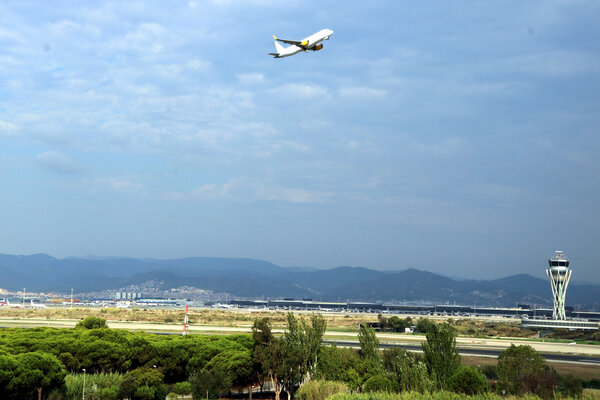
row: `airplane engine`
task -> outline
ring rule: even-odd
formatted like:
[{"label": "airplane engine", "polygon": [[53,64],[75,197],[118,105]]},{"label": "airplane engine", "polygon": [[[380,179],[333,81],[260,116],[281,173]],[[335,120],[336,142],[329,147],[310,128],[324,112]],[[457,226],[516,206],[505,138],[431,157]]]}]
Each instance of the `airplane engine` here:
[{"label": "airplane engine", "polygon": [[312,48],[311,49],[311,50],[316,51],[321,50],[323,48],[323,44],[319,44],[317,45]]},{"label": "airplane engine", "polygon": [[301,42],[301,46],[306,47],[309,45],[309,41],[307,40],[305,40]]}]

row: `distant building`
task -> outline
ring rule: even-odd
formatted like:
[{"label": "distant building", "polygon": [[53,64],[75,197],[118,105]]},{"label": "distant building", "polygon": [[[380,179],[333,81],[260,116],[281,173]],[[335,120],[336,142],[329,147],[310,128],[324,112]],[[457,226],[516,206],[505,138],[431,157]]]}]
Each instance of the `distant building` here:
[{"label": "distant building", "polygon": [[134,300],[142,298],[142,294],[137,292],[116,292],[114,296],[115,301],[116,300]]}]

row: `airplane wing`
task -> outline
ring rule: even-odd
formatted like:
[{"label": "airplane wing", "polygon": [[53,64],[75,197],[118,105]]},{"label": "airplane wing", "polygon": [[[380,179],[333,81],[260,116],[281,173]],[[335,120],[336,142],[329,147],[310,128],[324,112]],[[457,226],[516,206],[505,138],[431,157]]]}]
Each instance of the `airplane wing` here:
[{"label": "airplane wing", "polygon": [[290,40],[282,39],[278,38],[274,35],[273,34],[273,38],[278,41],[286,44],[295,45],[301,47],[303,46],[303,42],[302,41]]}]

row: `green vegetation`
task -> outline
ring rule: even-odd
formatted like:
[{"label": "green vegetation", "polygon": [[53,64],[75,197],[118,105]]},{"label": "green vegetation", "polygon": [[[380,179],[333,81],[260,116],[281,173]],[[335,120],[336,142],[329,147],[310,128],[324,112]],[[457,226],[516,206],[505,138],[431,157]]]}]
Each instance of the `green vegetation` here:
[{"label": "green vegetation", "polygon": [[301,386],[296,395],[297,400],[320,400],[325,399],[332,395],[340,393],[349,393],[348,386],[341,382],[330,381],[312,380]]},{"label": "green vegetation", "polygon": [[316,363],[321,341],[327,325],[321,315],[313,314],[310,318],[310,322],[302,318],[298,321],[292,313],[288,313],[288,328],[283,337],[277,338],[272,333],[270,322],[267,318],[256,319],[252,331],[253,331],[254,347],[253,351],[254,359],[258,366],[257,374],[260,381],[268,380],[275,393],[275,399],[279,400],[281,391],[285,389],[289,395],[293,395],[298,389],[305,379],[309,379]]},{"label": "green vegetation", "polygon": [[[328,397],[327,400],[518,400],[543,400],[539,397],[532,394],[528,394],[521,396],[504,396],[497,394],[487,393],[474,396],[446,391],[440,391],[438,392],[426,393],[414,392],[392,393],[378,392],[380,393],[352,394],[338,394]],[[588,396],[584,395],[578,400],[594,400],[598,398],[591,395]],[[563,397],[558,397],[562,400],[569,400],[569,398]]]},{"label": "green vegetation", "polygon": [[429,373],[438,388],[447,388],[448,379],[456,372],[461,363],[460,357],[456,343],[456,336],[453,327],[446,323],[439,325],[435,324],[429,327],[426,336],[427,341],[422,344],[425,362]]},{"label": "green vegetation", "polygon": [[[575,397],[585,395],[584,389],[599,387],[597,379],[584,381],[574,376],[559,376],[531,346],[512,346],[500,354],[497,367],[485,366],[481,369],[462,365],[456,346],[456,329],[452,323],[437,324],[424,318],[416,325],[427,333],[422,355],[395,348],[380,351],[378,340],[373,329],[366,324],[360,324],[358,335],[360,350],[321,345],[327,324],[322,316],[314,314],[302,319],[289,313],[285,316],[287,324],[283,336],[274,336],[272,320],[262,317],[255,319],[251,335],[207,336],[168,336],[109,329],[104,318],[92,317],[81,320],[75,328],[65,329],[44,328],[0,330],[0,399],[47,398],[57,400],[80,399],[85,386],[86,398],[101,400],[155,400],[192,394],[196,398],[217,398],[229,390],[247,388],[258,384],[273,390],[278,400],[284,391],[285,398],[321,399],[334,394],[334,399],[440,398],[461,399],[496,399],[499,394],[549,399],[558,395]],[[386,321],[400,330],[404,322],[390,318]],[[365,393],[357,398],[354,393]]]},{"label": "green vegetation", "polygon": [[500,354],[498,358],[497,372],[499,377],[497,385],[499,390],[507,393],[520,395],[529,392],[537,394],[543,398],[552,398],[558,377],[555,371],[548,366],[544,358],[530,346],[524,345],[518,346],[512,345]]},{"label": "green vegetation", "polygon": [[447,385],[448,389],[456,393],[462,393],[471,395],[481,394],[490,391],[490,386],[483,372],[477,368],[470,366],[460,366],[448,380]]},{"label": "green vegetation", "polygon": [[87,317],[76,324],[75,328],[95,329],[108,328],[108,326],[105,319],[97,317],[89,316],[91,317]]}]

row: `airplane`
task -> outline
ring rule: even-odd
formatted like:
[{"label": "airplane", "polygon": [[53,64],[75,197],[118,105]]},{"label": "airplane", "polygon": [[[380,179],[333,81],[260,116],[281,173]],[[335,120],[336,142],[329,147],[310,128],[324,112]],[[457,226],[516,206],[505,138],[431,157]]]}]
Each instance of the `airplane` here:
[{"label": "airplane", "polygon": [[[275,58],[281,58],[291,56],[303,51],[307,52],[309,51],[317,51],[323,48],[322,40],[329,40],[330,36],[334,33],[332,29],[323,29],[316,33],[315,33],[300,41],[292,40],[280,39],[273,35],[276,52],[274,53],[267,53]],[[290,45],[286,48],[279,44],[278,41]]]},{"label": "airplane", "polygon": [[1,307],[18,308],[22,308],[22,306],[18,304],[11,304],[7,298],[5,299],[4,299],[0,305]]},{"label": "airplane", "polygon": [[31,302],[29,307],[27,308],[43,309],[47,309],[48,307],[47,305],[40,303],[35,303],[34,304],[33,299],[31,299]]},{"label": "airplane", "polygon": [[218,308],[229,309],[234,308],[234,306],[230,304],[227,304],[217,303],[213,306],[216,308]]}]

